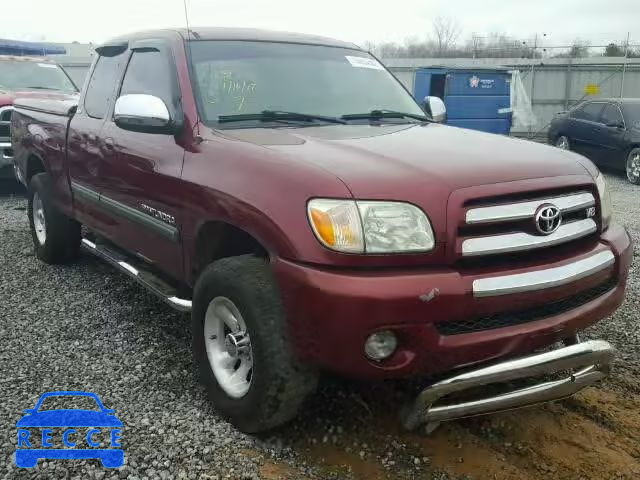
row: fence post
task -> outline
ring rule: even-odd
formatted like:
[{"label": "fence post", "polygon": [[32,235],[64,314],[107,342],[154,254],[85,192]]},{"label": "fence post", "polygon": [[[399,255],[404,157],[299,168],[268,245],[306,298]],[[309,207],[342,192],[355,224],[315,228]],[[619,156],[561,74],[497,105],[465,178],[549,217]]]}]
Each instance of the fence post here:
[{"label": "fence post", "polygon": [[627,37],[625,48],[625,53],[623,63],[620,92],[620,98],[623,98],[625,77],[627,62],[629,46],[630,36],[630,32],[628,32]]},{"label": "fence post", "polygon": [[567,70],[565,74],[565,88],[564,109],[566,112],[569,108],[569,104],[571,92],[572,68],[572,58],[569,58],[567,62]]}]

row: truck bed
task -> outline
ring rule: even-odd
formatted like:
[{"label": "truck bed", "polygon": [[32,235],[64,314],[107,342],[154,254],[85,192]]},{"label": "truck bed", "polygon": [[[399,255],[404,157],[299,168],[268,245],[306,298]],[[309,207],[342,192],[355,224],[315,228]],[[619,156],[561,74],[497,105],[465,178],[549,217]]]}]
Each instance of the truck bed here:
[{"label": "truck bed", "polygon": [[43,167],[50,175],[56,195],[55,197],[58,208],[67,215],[72,216],[72,207],[71,194],[66,163],[66,143],[68,126],[78,104],[78,95],[52,94],[41,98],[17,98],[14,103],[15,110],[12,115],[12,142],[14,149],[14,161],[20,181],[28,187],[29,179]]}]

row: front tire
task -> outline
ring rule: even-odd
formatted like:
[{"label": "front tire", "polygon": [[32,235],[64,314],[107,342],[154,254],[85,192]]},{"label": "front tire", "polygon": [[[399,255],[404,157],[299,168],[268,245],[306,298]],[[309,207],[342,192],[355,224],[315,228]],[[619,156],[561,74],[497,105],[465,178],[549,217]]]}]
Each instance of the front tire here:
[{"label": "front tire", "polygon": [[627,157],[626,164],[626,172],[628,180],[632,183],[638,185],[640,184],[640,148],[632,148]]},{"label": "front tire", "polygon": [[50,176],[46,173],[40,173],[33,176],[29,184],[28,195],[28,217],[36,256],[47,264],[61,264],[70,262],[78,256],[81,238],[80,224],[76,221],[67,217],[54,206]]},{"label": "front tire", "polygon": [[216,410],[243,432],[256,433],[282,425],[294,417],[307,396],[316,389],[318,373],[301,363],[295,358],[277,285],[266,260],[250,255],[243,255],[219,260],[206,267],[195,285],[192,314],[193,348],[201,379]]}]

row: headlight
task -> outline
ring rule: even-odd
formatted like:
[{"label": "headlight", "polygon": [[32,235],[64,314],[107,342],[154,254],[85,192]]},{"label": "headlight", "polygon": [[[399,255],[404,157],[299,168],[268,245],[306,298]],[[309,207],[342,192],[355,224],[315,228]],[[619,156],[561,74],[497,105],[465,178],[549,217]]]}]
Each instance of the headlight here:
[{"label": "headlight", "polygon": [[610,196],[603,174],[600,172],[595,181],[598,191],[600,204],[602,221],[603,228],[605,228],[609,225],[612,215],[612,208]]},{"label": "headlight", "polygon": [[308,216],[316,237],[327,247],[338,251],[350,253],[393,253],[424,252],[432,250],[435,244],[434,234],[426,214],[416,206],[402,202],[314,199],[308,203]]}]

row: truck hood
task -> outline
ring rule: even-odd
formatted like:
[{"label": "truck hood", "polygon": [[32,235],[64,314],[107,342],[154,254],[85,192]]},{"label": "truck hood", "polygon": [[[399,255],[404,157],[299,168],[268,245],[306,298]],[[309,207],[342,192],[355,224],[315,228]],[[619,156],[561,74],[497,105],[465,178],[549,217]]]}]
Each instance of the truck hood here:
[{"label": "truck hood", "polygon": [[281,152],[293,162],[311,162],[334,174],[344,182],[356,198],[367,198],[398,197],[397,193],[416,188],[431,188],[450,191],[471,186],[557,176],[594,174],[598,171],[584,158],[576,154],[533,142],[437,124],[405,124],[401,125],[338,125],[298,128],[265,128],[218,130],[219,134]]}]

